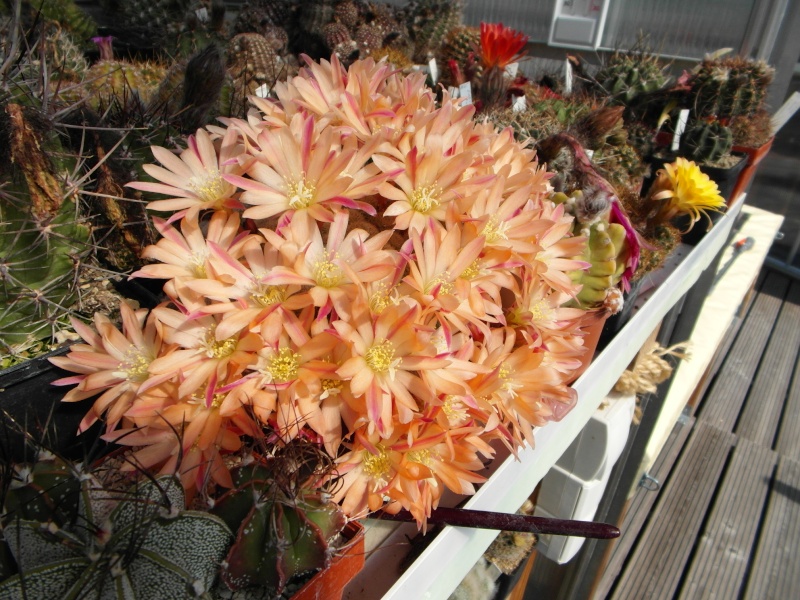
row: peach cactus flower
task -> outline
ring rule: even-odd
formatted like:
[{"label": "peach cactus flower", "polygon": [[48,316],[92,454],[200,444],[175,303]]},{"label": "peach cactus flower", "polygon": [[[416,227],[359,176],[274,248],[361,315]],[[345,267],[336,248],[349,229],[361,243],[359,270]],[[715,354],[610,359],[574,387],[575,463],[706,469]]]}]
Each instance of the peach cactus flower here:
[{"label": "peach cactus flower", "polygon": [[152,387],[170,378],[172,373],[153,378],[149,371],[150,364],[162,353],[163,341],[158,331],[153,315],[145,309],[134,310],[124,301],[120,305],[122,328],[121,333],[103,313],[96,313],[94,319],[95,331],[77,320],[72,318],[73,327],[86,343],[73,345],[66,356],[49,358],[50,362],[61,368],[79,374],[55,380],[54,385],[78,385],[65,394],[63,401],[74,402],[100,394],[87,414],[80,423],[79,432],[85,431],[99,419],[104,417],[106,432],[116,428],[128,410],[147,387]]},{"label": "peach cactus flower", "polygon": [[150,202],[147,207],[152,210],[176,212],[169,220],[173,221],[186,215],[195,217],[200,210],[239,207],[235,199],[237,189],[225,180],[225,175],[242,173],[243,166],[236,160],[242,153],[244,147],[239,143],[237,130],[229,129],[223,137],[215,143],[205,129],[199,129],[196,134],[188,138],[188,148],[177,157],[168,149],[156,146],[151,147],[154,156],[164,166],[144,165],[144,170],[160,183],[142,182],[133,182],[126,185],[137,190],[167,195],[172,198]]}]

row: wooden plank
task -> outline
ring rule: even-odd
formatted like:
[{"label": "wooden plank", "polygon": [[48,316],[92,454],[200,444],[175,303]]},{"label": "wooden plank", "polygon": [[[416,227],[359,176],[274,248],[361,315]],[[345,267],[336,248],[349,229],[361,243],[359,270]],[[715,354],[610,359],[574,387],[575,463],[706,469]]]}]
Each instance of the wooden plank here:
[{"label": "wooden plank", "polygon": [[650,523],[642,535],[635,551],[622,573],[619,586],[614,591],[612,597],[616,600],[671,599],[677,590],[684,568],[702,524],[735,438],[731,433],[713,427],[702,421],[697,421],[686,448],[666,485],[653,511]]},{"label": "wooden plank", "polygon": [[800,537],[800,463],[783,457],[779,461],[776,476],[772,488],[765,518],[755,557],[744,595],[745,600],[774,600],[796,597],[800,586],[800,552],[798,548]]},{"label": "wooden plank", "polygon": [[[601,600],[608,595],[634,546],[640,538],[640,533],[650,514],[651,509],[660,495],[660,490],[651,491],[638,487],[626,511],[620,527],[621,535],[612,546],[607,563],[591,597],[597,600]],[[665,482],[694,425],[694,417],[685,422],[678,420],[649,472],[658,482]]]},{"label": "wooden plank", "polygon": [[778,456],[771,450],[751,441],[739,438],[737,442],[729,466],[724,475],[710,515],[689,566],[687,578],[680,592],[679,599],[710,598],[737,598],[743,585],[749,559],[755,543],[760,517],[768,497],[773,470]]},{"label": "wooden plank", "polygon": [[755,377],[751,389],[735,431],[741,437],[746,438],[767,447],[772,447],[785,402],[800,345],[800,286],[792,285],[775,323],[774,328]]},{"label": "wooden plank", "polygon": [[713,385],[697,412],[698,418],[720,429],[732,431],[737,420],[762,354],[766,345],[774,322],[779,312],[785,292],[788,286],[788,280],[782,275],[769,273],[740,331],[738,336]]},{"label": "wooden plank", "polygon": [[[793,460],[800,461],[800,435],[796,432],[800,431],[800,360],[797,360],[795,366],[791,385],[786,398],[786,402],[775,446],[775,450]],[[790,297],[795,288],[800,287],[800,283],[794,282],[790,291]]]}]

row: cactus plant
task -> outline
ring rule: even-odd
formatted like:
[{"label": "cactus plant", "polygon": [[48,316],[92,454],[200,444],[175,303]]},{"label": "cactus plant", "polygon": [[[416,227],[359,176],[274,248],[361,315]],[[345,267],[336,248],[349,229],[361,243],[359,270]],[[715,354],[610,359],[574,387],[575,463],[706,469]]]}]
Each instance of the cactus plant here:
[{"label": "cactus plant", "polygon": [[412,58],[419,63],[427,62],[435,53],[449,31],[461,24],[463,0],[415,0],[407,7],[407,26],[414,45]]},{"label": "cactus plant", "polygon": [[[7,183],[0,192],[0,305],[0,348],[7,354],[18,355],[41,339],[51,336],[65,326],[69,309],[77,299],[77,274],[82,262],[92,253],[91,228],[77,213],[75,192],[66,181],[74,166],[47,120],[34,110],[10,102],[0,116],[6,136],[3,145],[7,153],[0,168]],[[6,170],[10,164],[16,165],[16,173]]]},{"label": "cactus plant", "polygon": [[610,223],[594,210],[587,210],[585,194],[580,190],[575,190],[568,197],[563,191],[553,195],[552,200],[559,204],[564,204],[567,210],[575,215],[574,234],[586,236],[587,240],[583,255],[576,257],[590,265],[586,270],[572,271],[570,275],[571,279],[582,286],[575,300],[575,305],[582,308],[605,308],[614,313],[619,311],[622,307],[615,304],[621,299],[620,295],[614,292],[618,287],[630,256],[630,247],[627,243],[625,227],[619,223]]},{"label": "cactus plant", "polygon": [[714,117],[718,119],[732,119],[751,116],[762,109],[768,88],[774,76],[774,69],[764,62],[737,56],[705,59],[690,79],[692,106],[698,116],[705,117]]},{"label": "cactus plant", "polygon": [[667,83],[669,79],[665,72],[666,67],[657,56],[648,52],[632,50],[627,52],[616,51],[596,74],[595,79],[604,91],[614,102],[627,105],[643,94],[654,92],[663,88]]},{"label": "cactus plant", "polygon": [[715,120],[710,122],[702,120],[696,120],[687,127],[681,142],[682,151],[691,159],[700,163],[712,163],[717,161],[725,155],[729,153],[733,145],[733,137],[731,129]]},{"label": "cactus plant", "polygon": [[27,519],[20,515],[6,515],[5,540],[20,572],[0,582],[0,600],[26,597],[80,599],[91,593],[104,598],[186,598],[207,596],[215,583],[219,563],[233,538],[228,526],[220,519],[208,513],[184,509],[183,488],[177,479],[166,477],[135,484],[126,490],[107,488],[94,475],[75,473],[80,487],[76,519],[62,524],[52,520]]},{"label": "cactus plant", "polygon": [[[259,588],[270,597],[278,597],[292,578],[307,573],[316,571],[329,565],[335,549],[333,542],[345,526],[346,520],[339,506],[331,501],[323,492],[313,490],[307,483],[285,478],[292,469],[303,469],[304,453],[311,449],[312,464],[319,451],[314,451],[315,445],[303,440],[294,440],[273,458],[256,460],[238,467],[233,473],[234,487],[215,502],[213,513],[223,519],[237,535],[226,557],[222,578],[229,588],[235,590]],[[320,476],[312,473],[311,481]]]}]

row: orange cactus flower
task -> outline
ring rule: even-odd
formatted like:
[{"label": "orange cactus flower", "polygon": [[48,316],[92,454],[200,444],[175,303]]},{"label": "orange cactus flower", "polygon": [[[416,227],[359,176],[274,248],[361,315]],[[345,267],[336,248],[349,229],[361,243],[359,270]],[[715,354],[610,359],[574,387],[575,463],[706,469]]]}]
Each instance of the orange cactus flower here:
[{"label": "orange cactus flower", "polygon": [[480,48],[481,60],[485,68],[495,67],[503,69],[508,65],[521,59],[524,54],[523,50],[528,42],[528,36],[516,30],[506,27],[501,23],[494,24],[480,23]]}]

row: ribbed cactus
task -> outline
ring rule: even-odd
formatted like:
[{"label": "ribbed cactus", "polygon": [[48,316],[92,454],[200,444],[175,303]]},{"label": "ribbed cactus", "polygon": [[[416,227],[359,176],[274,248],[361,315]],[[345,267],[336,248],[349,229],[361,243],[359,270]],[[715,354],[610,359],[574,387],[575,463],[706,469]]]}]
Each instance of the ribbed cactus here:
[{"label": "ribbed cactus", "polygon": [[455,85],[459,83],[454,80],[450,61],[454,61],[459,71],[468,80],[479,77],[483,68],[480,60],[476,58],[476,53],[479,57],[480,37],[480,29],[476,27],[464,26],[457,26],[448,32],[437,52],[436,58],[439,63],[442,74],[442,84],[447,85]]},{"label": "ribbed cactus", "polygon": [[117,60],[101,60],[92,65],[86,75],[85,94],[89,101],[89,105],[97,109],[105,108],[111,103],[116,102],[124,105],[137,100],[146,105],[150,101],[165,76],[167,71],[166,67],[160,64],[147,61],[137,62]]},{"label": "ribbed cactus", "polygon": [[693,107],[698,116],[726,119],[751,116],[763,107],[766,94],[774,76],[774,69],[762,61],[735,56],[703,60],[690,81]]},{"label": "ribbed cactus", "polygon": [[334,551],[333,541],[345,526],[345,518],[338,505],[327,499],[323,493],[305,490],[281,481],[282,477],[269,463],[256,461],[233,471],[234,488],[218,499],[212,512],[225,521],[232,530],[236,531],[236,538],[226,557],[222,578],[226,585],[233,590],[260,588],[267,597],[278,597],[293,577],[316,571],[329,565]]},{"label": "ribbed cactus", "polygon": [[575,215],[573,234],[587,237],[584,253],[576,258],[590,264],[586,270],[579,270],[569,273],[573,282],[581,284],[581,289],[575,300],[575,305],[585,309],[604,308],[617,312],[621,307],[607,306],[608,302],[617,300],[618,295],[609,293],[617,289],[630,257],[630,247],[627,241],[625,227],[618,223],[609,223],[607,218],[602,218],[603,211],[595,210],[595,207],[585,206],[586,200],[582,191],[578,190],[568,196],[561,192],[554,194],[552,200],[557,203],[564,204],[567,211]]},{"label": "ribbed cactus", "polygon": [[416,62],[423,63],[434,55],[449,31],[461,24],[463,4],[463,0],[414,0],[409,5],[407,11],[407,25],[410,36],[414,44],[413,58]]},{"label": "ribbed cactus", "polygon": [[701,120],[696,120],[688,126],[681,140],[681,147],[686,156],[695,161],[701,163],[715,162],[730,151],[733,145],[733,135],[731,129],[717,121],[708,122]]},{"label": "ribbed cactus", "polygon": [[142,598],[163,599],[206,597],[213,588],[219,565],[232,539],[231,531],[222,520],[206,512],[185,510],[183,488],[176,478],[165,477],[140,482],[127,489],[107,488],[91,474],[81,474],[79,478],[79,498],[76,518],[66,523],[6,513],[5,540],[20,572],[0,583],[0,600],[15,600],[22,597],[75,599],[89,597],[116,599]]},{"label": "ribbed cactus", "polygon": [[0,116],[6,136],[2,143],[7,154],[0,162],[0,174],[9,184],[0,191],[0,310],[0,350],[15,356],[65,326],[70,307],[77,298],[77,274],[82,261],[92,252],[90,227],[78,216],[75,202],[77,189],[71,189],[67,179],[74,169],[75,162],[61,146],[58,135],[44,116],[34,110],[10,102]]},{"label": "ribbed cactus", "polygon": [[644,52],[632,52],[615,52],[596,74],[595,79],[602,87],[605,93],[615,101],[622,104],[628,104],[641,94],[654,92],[664,87],[668,80],[665,70],[666,66],[662,64],[657,56]]}]

